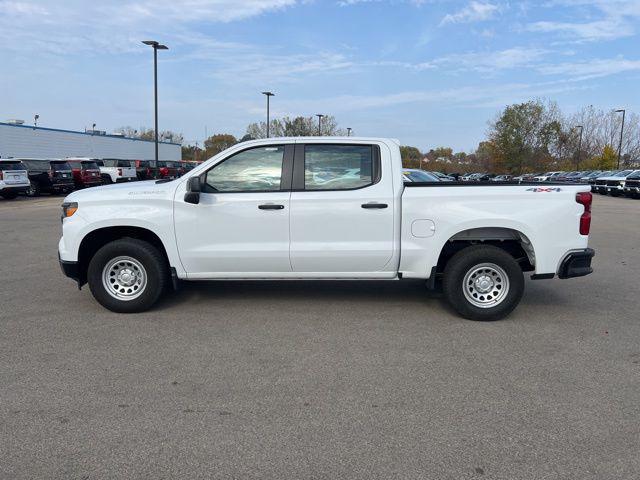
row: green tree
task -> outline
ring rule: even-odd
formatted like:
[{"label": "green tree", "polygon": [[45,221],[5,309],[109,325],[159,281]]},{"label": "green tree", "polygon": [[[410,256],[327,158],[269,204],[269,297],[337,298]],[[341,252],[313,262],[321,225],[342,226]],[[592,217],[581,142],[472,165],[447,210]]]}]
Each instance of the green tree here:
[{"label": "green tree", "polygon": [[420,168],[420,163],[423,157],[423,156],[419,149],[415,147],[409,146],[401,146],[400,150],[402,161],[403,166],[406,168]]},{"label": "green tree", "polygon": [[597,168],[603,170],[612,170],[616,168],[617,164],[617,154],[615,149],[610,145],[605,145],[605,146],[600,157],[598,157]]},{"label": "green tree", "polygon": [[518,173],[539,168],[541,164],[548,162],[551,156],[550,149],[555,148],[562,129],[559,112],[555,104],[545,104],[538,100],[507,106],[490,126],[489,138],[493,143],[506,171],[513,173]]},{"label": "green tree", "polygon": [[214,134],[204,141],[204,148],[205,146],[204,157],[209,158],[225,150],[239,142],[236,137],[230,134]]}]

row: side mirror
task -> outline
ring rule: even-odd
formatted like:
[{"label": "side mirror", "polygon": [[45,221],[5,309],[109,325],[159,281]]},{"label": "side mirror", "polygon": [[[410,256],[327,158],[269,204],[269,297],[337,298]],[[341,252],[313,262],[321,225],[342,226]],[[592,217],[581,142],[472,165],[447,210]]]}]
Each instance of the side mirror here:
[{"label": "side mirror", "polygon": [[185,194],[184,199],[185,203],[198,204],[200,200],[201,185],[200,178],[197,176],[189,178],[187,185],[187,191]]}]

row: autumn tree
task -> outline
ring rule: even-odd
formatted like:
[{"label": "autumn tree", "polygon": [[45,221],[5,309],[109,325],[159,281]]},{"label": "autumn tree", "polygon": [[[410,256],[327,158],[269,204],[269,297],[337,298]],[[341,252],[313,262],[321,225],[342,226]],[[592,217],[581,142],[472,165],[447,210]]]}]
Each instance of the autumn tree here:
[{"label": "autumn tree", "polygon": [[420,168],[420,165],[423,155],[418,148],[410,146],[401,146],[400,149],[403,167],[408,168]]},{"label": "autumn tree", "polygon": [[527,171],[539,169],[541,165],[551,158],[551,148],[556,148],[558,139],[562,128],[561,119],[556,105],[552,103],[546,104],[539,100],[535,100],[524,103],[507,106],[490,125],[489,138],[496,148],[498,153],[502,160],[505,170],[511,173],[521,173]]},{"label": "autumn tree", "polygon": [[238,143],[236,137],[230,134],[214,134],[204,141],[204,157],[209,158],[225,150]]}]

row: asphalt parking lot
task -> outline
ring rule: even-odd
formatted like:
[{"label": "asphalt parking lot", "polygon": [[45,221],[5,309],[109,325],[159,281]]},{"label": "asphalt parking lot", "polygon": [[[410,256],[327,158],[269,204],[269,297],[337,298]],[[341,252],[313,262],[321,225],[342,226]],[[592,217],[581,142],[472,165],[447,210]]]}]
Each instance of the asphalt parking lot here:
[{"label": "asphalt parking lot", "polygon": [[188,284],[149,313],[126,316],[110,313],[94,302],[87,287],[79,292],[73,282],[63,277],[56,260],[61,196],[0,202],[0,272],[0,478],[242,478],[601,479],[640,479],[640,201],[595,195],[591,245],[596,251],[593,276],[573,280],[527,281],[523,304],[506,320],[489,324],[461,320],[420,282],[228,282]]}]

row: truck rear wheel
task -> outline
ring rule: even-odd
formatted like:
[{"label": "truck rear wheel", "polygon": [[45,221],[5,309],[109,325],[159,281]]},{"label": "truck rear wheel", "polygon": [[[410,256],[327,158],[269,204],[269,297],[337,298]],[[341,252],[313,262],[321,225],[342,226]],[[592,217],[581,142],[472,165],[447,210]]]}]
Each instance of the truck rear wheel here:
[{"label": "truck rear wheel", "polygon": [[513,311],[520,301],[524,290],[524,278],[521,268],[512,256],[505,251],[497,247],[489,245],[474,245],[461,250],[450,259],[445,268],[443,278],[443,290],[448,303],[462,316],[470,320],[491,321],[503,318]]},{"label": "truck rear wheel", "polygon": [[159,251],[152,245],[146,242],[131,238],[125,238],[108,243],[97,251],[89,263],[87,278],[90,289],[95,299],[103,306],[112,311],[120,313],[133,313],[145,311],[152,307],[166,288],[169,276],[167,263]]}]

